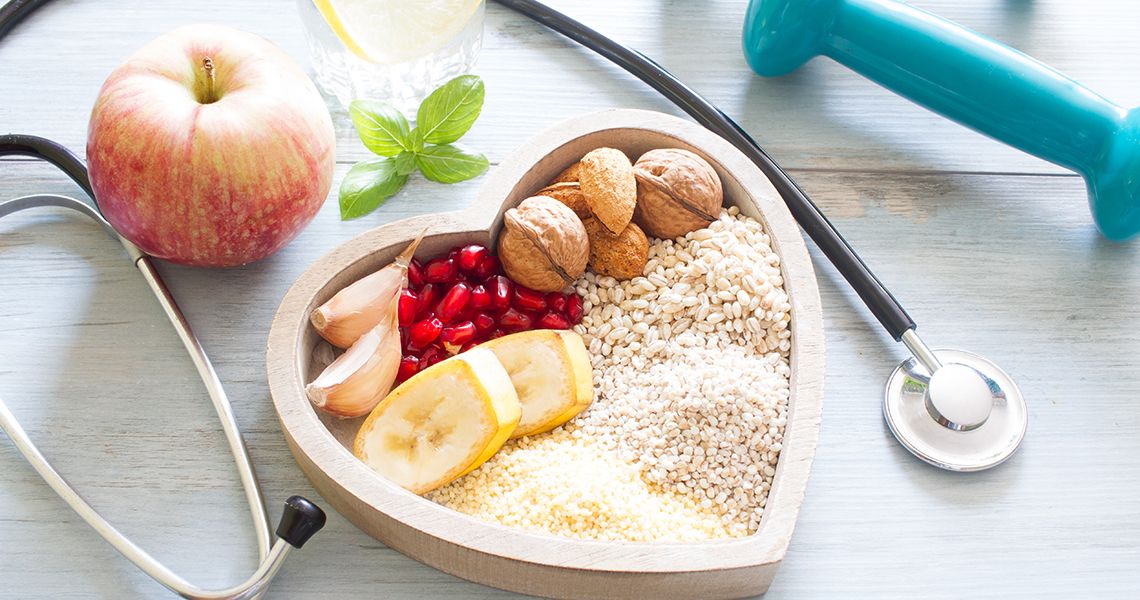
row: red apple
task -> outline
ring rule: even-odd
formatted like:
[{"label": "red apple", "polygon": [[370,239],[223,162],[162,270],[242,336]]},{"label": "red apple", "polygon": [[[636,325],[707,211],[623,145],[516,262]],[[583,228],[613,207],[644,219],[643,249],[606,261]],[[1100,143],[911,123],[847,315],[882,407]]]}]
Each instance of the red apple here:
[{"label": "red apple", "polygon": [[179,263],[203,266],[234,266],[262,259],[286,245],[315,215],[329,192],[334,169],[335,137],[331,120],[322,98],[304,72],[288,55],[264,38],[220,25],[191,25],[174,30],[146,44],[108,77],[98,96],[89,125],[87,150],[90,178],[100,209],[113,226],[125,237],[153,256]]}]

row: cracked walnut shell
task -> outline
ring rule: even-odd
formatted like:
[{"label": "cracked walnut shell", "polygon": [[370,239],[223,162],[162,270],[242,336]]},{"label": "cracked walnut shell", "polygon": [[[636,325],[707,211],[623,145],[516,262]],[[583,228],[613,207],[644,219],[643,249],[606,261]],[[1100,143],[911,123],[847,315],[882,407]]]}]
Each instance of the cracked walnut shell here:
[{"label": "cracked walnut shell", "polygon": [[575,162],[564,170],[550,182],[551,185],[569,182],[577,183],[579,180],[579,176],[580,162]]},{"label": "cracked walnut shell", "polygon": [[619,150],[611,148],[598,148],[586,154],[580,161],[578,172],[580,188],[591,211],[610,232],[617,234],[623,231],[632,218],[637,199],[637,182],[634,176],[634,170],[627,156]]},{"label": "cracked walnut shell", "polygon": [[611,234],[596,218],[585,219],[584,224],[589,237],[589,263],[595,272],[601,275],[608,275],[620,280],[627,280],[642,275],[648,260],[649,242],[645,233],[636,224],[630,223],[619,235]]},{"label": "cracked walnut shell", "polygon": [[723,200],[723,192],[721,180],[711,165],[695,153],[681,149],[656,149],[646,153],[639,158],[634,167],[634,172],[637,182],[637,205],[634,218],[649,235],[664,239],[672,239],[705,227],[718,217]]},{"label": "cracked walnut shell", "polygon": [[547,196],[534,196],[524,200],[516,207],[506,211],[502,230],[498,239],[498,256],[507,275],[517,283],[535,290],[547,292],[559,291],[579,278],[584,272],[589,256],[589,241],[584,225],[569,207]]},{"label": "cracked walnut shell", "polygon": [[549,197],[559,201],[569,207],[580,219],[584,220],[592,216],[590,209],[581,190],[578,182],[558,182],[550,185],[536,193],[536,195]]}]

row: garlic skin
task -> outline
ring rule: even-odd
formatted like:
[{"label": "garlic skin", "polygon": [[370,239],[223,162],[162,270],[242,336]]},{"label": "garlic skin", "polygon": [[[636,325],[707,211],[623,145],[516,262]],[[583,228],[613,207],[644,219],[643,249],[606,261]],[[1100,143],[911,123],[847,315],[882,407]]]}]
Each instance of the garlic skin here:
[{"label": "garlic skin", "polygon": [[395,380],[402,355],[396,318],[392,316],[364,334],[333,362],[312,382],[306,386],[306,394],[315,407],[327,413],[344,418],[358,417],[369,413],[390,391]]},{"label": "garlic skin", "polygon": [[347,286],[322,305],[312,311],[310,321],[320,336],[339,349],[349,348],[364,334],[378,325],[387,317],[395,315],[399,293],[407,284],[407,268],[424,234],[422,233],[387,266]]}]

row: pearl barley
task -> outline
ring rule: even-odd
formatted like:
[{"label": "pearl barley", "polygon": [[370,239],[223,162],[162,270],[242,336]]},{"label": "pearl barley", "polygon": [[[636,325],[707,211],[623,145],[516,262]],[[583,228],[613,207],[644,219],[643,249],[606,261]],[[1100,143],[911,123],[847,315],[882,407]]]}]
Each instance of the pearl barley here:
[{"label": "pearl barley", "polygon": [[553,432],[511,442],[477,470],[428,496],[436,502],[464,513],[510,526],[583,539],[639,541],[693,541],[747,536],[758,530],[782,446],[789,401],[790,302],[779,274],[780,261],[758,221],[742,216],[734,206],[707,227],[673,240],[653,240],[644,276],[621,282],[589,272],[574,285],[587,300],[587,313],[577,329],[591,352],[595,399],[589,410]]}]

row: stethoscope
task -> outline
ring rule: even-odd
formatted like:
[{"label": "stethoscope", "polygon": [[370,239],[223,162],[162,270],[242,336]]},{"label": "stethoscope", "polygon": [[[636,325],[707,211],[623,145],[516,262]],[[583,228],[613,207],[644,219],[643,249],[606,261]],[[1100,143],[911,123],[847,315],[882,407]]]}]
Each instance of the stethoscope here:
[{"label": "stethoscope", "polygon": [[[1026,404],[1013,380],[990,360],[959,350],[932,350],[918,335],[914,321],[801,189],[736,122],[647,57],[617,43],[534,0],[494,0],[599,53],[651,86],[704,126],[725,138],[751,159],[771,181],[798,222],[855,291],[886,331],[912,353],[889,376],[882,405],[887,424],[900,443],[917,457],[940,468],[957,471],[974,471],[990,468],[1008,459],[1021,443],[1027,424]],[[90,218],[121,243],[161,305],[191,357],[209,393],[233,454],[257,532],[260,565],[246,581],[225,590],[203,590],[190,584],[142,550],[106,521],[65,481],[38,450],[7,407],[0,400],[0,425],[26,460],[66,503],[108,542],[156,581],[186,598],[219,599],[250,599],[263,593],[292,547],[299,548],[324,525],[325,515],[318,506],[297,495],[289,499],[273,540],[261,491],[227,397],[213,367],[148,256],[116,232],[93,205],[62,195],[38,194],[0,203],[0,217],[27,209],[51,206],[74,210]],[[0,156],[18,154],[40,158],[53,163],[94,198],[83,163],[61,145],[36,136],[0,135]],[[13,0],[0,9],[0,39],[20,21],[48,0]]]},{"label": "stethoscope", "polygon": [[[120,243],[158,301],[192,360],[214,406],[236,466],[253,521],[258,547],[259,565],[246,580],[229,588],[213,590],[200,588],[185,580],[131,541],[87,503],[53,467],[35,445],[7,406],[0,399],[0,427],[13,442],[16,448],[52,489],[90,526],[119,552],[156,581],[184,598],[207,600],[241,600],[261,597],[293,548],[300,548],[325,525],[326,515],[317,505],[298,495],[287,500],[274,537],[258,480],[227,396],[211,363],[148,255],[117,233],[93,205],[71,197],[49,194],[37,194],[0,202],[0,218],[20,211],[43,207],[57,207],[73,210],[91,219]],[[84,163],[62,145],[40,137],[9,134],[0,136],[0,156],[23,155],[42,159],[56,166],[80,186],[90,197],[94,198]],[[15,0],[0,8],[0,40],[4,37],[19,21],[46,0]]]},{"label": "stethoscope", "polygon": [[[302,496],[292,496],[287,500],[273,540],[261,490],[227,396],[211,363],[149,257],[129,241],[119,235],[94,207],[82,201],[62,195],[40,194],[22,197],[0,203],[0,218],[24,210],[49,206],[73,210],[93,220],[121,244],[157,299],[190,356],[213,404],[237,468],[252,517],[257,538],[260,564],[246,581],[227,589],[211,590],[199,588],[186,581],[132,542],[104,518],[76,492],[41,453],[4,403],[0,399],[0,427],[14,443],[16,448],[47,483],[80,517],[123,555],[161,584],[185,598],[204,599],[243,599],[257,597],[265,590],[292,548],[301,548],[309,538],[323,527],[326,517],[320,508]],[[0,139],[0,156],[18,154],[42,158],[60,168],[91,196],[91,189],[83,163],[62,146],[43,138],[21,135],[2,135]]]},{"label": "stethoscope", "polygon": [[914,321],[816,206],[781,167],[736,122],[651,59],[534,0],[494,0],[604,56],[662,94],[699,123],[725,138],[755,163],[781,195],[793,216],[895,341],[903,344],[913,356],[901,362],[888,379],[883,400],[883,413],[888,426],[902,446],[921,459],[940,468],[955,471],[976,471],[991,468],[1008,459],[1022,442],[1028,421],[1024,400],[1014,381],[991,360],[965,351],[948,349],[932,350],[918,335]]}]

